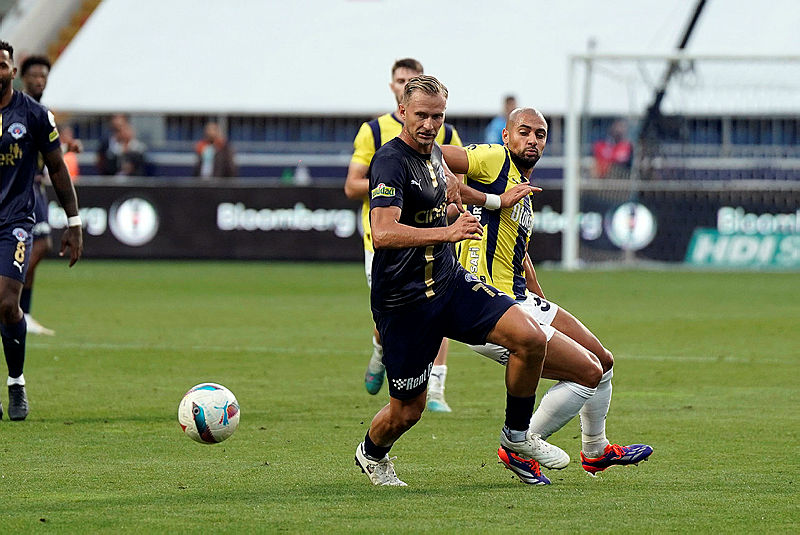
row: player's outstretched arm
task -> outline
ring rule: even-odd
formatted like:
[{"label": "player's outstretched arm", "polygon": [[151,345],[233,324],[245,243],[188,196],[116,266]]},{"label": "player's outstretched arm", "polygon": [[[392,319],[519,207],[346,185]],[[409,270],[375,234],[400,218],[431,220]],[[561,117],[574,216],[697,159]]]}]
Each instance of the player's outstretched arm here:
[{"label": "player's outstretched arm", "polygon": [[442,164],[447,184],[447,200],[451,205],[455,206],[458,212],[464,212],[464,208],[460,188],[463,182],[463,175],[456,175],[451,171],[443,158]]},{"label": "player's outstretched arm", "polygon": [[542,298],[546,298],[538,281],[534,267],[528,253],[526,253],[523,262],[523,267],[525,272],[526,282],[526,288],[537,295]]},{"label": "player's outstretched arm", "polygon": [[[44,155],[44,160],[49,172],[50,178],[57,197],[68,218],[78,217],[78,205],[77,196],[64,161],[60,146]],[[68,247],[70,251],[70,267],[75,264],[82,255],[83,249],[82,227],[80,224],[74,225],[69,225],[63,234],[59,255],[63,257]]]},{"label": "player's outstretched arm", "polygon": [[373,245],[377,249],[391,249],[417,247],[421,247],[443,243],[453,243],[467,239],[480,239],[483,231],[479,221],[469,212],[464,213],[451,225],[444,227],[420,228],[407,225],[400,223],[401,209],[395,206],[375,207],[370,211]]}]

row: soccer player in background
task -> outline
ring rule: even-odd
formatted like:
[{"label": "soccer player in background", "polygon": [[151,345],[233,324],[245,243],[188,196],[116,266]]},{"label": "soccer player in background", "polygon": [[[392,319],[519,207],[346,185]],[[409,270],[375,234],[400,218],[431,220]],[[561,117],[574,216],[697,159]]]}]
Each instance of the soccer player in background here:
[{"label": "soccer player in background", "polygon": [[[462,187],[462,199],[485,228],[481,239],[469,239],[459,244],[459,262],[469,271],[485,282],[514,297],[529,314],[538,321],[547,335],[548,342],[542,377],[559,380],[542,399],[531,420],[530,431],[546,439],[580,413],[582,436],[582,466],[590,475],[612,466],[639,463],[652,453],[652,447],[639,444],[624,446],[609,443],[605,433],[605,422],[612,394],[613,356],[589,330],[571,314],[551,301],[546,300],[527,251],[532,230],[533,216],[532,193],[540,189],[529,186],[533,168],[542,155],[547,139],[547,124],[543,114],[532,108],[516,108],[510,115],[503,133],[504,145],[489,144],[442,148],[446,163],[451,171],[465,174],[467,187]],[[498,454],[502,462],[528,482],[532,479],[527,462],[501,447]],[[501,363],[506,363],[508,349],[492,344],[472,346],[476,351]]]},{"label": "soccer player in background", "polygon": [[[371,287],[371,268],[374,251],[369,217],[370,203],[368,195],[369,185],[367,174],[371,160],[377,149],[400,134],[403,124],[399,114],[399,106],[405,84],[410,78],[423,74],[423,67],[419,61],[411,58],[396,60],[392,68],[392,80],[389,85],[395,97],[396,107],[395,112],[385,114],[375,119],[362,124],[354,141],[354,152],[349,166],[344,188],[347,198],[363,200],[362,215],[363,237],[367,283]],[[448,341],[444,338],[435,362],[429,387],[428,409],[435,412],[450,412],[451,410],[444,398],[444,392],[447,369],[446,364]],[[382,362],[382,346],[378,331],[373,329],[373,351],[365,375],[365,385],[368,392],[373,395],[379,392],[385,378],[385,368]],[[441,145],[463,145],[455,128],[444,122],[436,137],[436,141]]]},{"label": "soccer player in background", "polygon": [[59,201],[66,213],[68,226],[63,235],[60,256],[70,249],[70,266],[75,265],[82,253],[82,231],[78,208],[77,197],[64,162],[58,133],[53,115],[33,98],[13,89],[13,81],[17,73],[13,56],[14,49],[8,42],[0,41],[0,292],[0,335],[8,368],[9,416],[10,420],[25,420],[29,411],[23,372],[27,324],[19,303],[31,255],[32,233],[34,222],[34,178],[40,153],[49,172],[53,186]]},{"label": "soccer player in background", "polygon": [[[48,220],[48,201],[45,189],[45,167],[43,159],[40,154],[37,164],[37,171],[34,181],[34,196],[35,202],[34,211],[36,222],[33,228],[33,243],[30,260],[24,286],[22,292],[20,305],[25,315],[28,332],[33,334],[54,335],[54,331],[45,327],[32,317],[31,312],[33,288],[36,268],[38,264],[52,249],[51,230]],[[21,64],[20,71],[24,92],[40,104],[46,86],[51,66],[50,62],[46,57],[33,55],[26,58]],[[74,141],[68,148],[72,150],[79,146]]]},{"label": "soccer player in background", "polygon": [[462,210],[458,194],[448,197],[448,183],[458,192],[458,181],[445,177],[440,146],[435,141],[444,119],[448,90],[433,76],[420,75],[408,81],[404,89],[398,112],[404,123],[400,135],[384,144],[376,153],[369,167],[372,237],[375,253],[372,272],[371,305],[374,320],[382,339],[390,400],[374,417],[364,440],[356,449],[355,461],[375,485],[406,486],[397,476],[388,453],[398,438],[419,420],[426,405],[426,388],[436,354],[444,337],[476,345],[490,342],[511,349],[504,376],[507,393],[505,425],[500,434],[500,445],[523,460],[535,459],[549,468],[563,468],[570,462],[567,454],[530,433],[528,429],[547,344],[545,334],[539,326],[512,298],[481,282],[458,264],[451,244],[468,238],[479,239],[482,227],[471,213],[464,213],[448,226],[447,207],[451,200]]}]

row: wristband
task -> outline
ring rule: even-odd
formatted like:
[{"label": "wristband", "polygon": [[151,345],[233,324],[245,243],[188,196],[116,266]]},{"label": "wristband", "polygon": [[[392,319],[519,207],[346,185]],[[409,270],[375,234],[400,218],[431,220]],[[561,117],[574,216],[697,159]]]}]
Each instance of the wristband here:
[{"label": "wristband", "polygon": [[77,216],[71,216],[67,218],[67,223],[68,227],[81,227],[82,225],[82,221],[80,215],[75,215]]},{"label": "wristband", "polygon": [[486,198],[484,204],[484,208],[491,210],[496,210],[501,208],[501,199],[499,195],[493,194],[489,194],[485,194]]}]

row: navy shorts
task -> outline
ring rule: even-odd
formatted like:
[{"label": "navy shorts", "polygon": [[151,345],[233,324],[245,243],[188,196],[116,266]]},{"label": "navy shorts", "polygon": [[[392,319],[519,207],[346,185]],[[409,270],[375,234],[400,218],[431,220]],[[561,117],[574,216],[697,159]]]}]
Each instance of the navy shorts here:
[{"label": "navy shorts", "polygon": [[373,310],[373,315],[383,348],[383,362],[386,367],[390,396],[397,399],[411,399],[425,391],[432,367],[443,338],[449,338],[473,345],[483,345],[488,335],[506,311],[516,303],[511,297],[482,282],[462,268],[459,268],[454,280],[445,293],[427,301],[383,312]]},{"label": "navy shorts", "polygon": [[34,197],[35,201],[34,208],[35,224],[32,230],[34,239],[45,238],[51,234],[51,228],[49,224],[48,211],[48,199],[44,187],[40,184],[34,184]]},{"label": "navy shorts", "polygon": [[29,261],[32,243],[32,233],[33,222],[29,221],[0,225],[0,275],[14,279],[24,283]]}]

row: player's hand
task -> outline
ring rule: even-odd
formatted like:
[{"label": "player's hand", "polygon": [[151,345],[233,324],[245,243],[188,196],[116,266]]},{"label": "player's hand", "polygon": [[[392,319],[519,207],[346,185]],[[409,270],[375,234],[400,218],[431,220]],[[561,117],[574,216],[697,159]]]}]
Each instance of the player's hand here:
[{"label": "player's hand", "polygon": [[443,166],[444,172],[447,183],[447,187],[446,191],[447,195],[447,202],[455,205],[459,212],[464,212],[465,210],[462,203],[460,189],[461,182],[444,163]]},{"label": "player's hand", "polygon": [[79,153],[83,152],[83,145],[80,139],[74,139],[67,143],[67,152]]},{"label": "player's hand", "polygon": [[480,240],[483,233],[483,228],[477,218],[470,211],[464,211],[453,224],[448,227],[451,231],[449,241],[455,243],[467,239],[471,239]]},{"label": "player's hand", "polygon": [[69,267],[72,267],[78,260],[81,256],[83,251],[83,245],[82,226],[75,226],[73,227],[69,227],[63,232],[61,243],[61,248],[59,252],[59,256],[64,257],[68,247],[70,251],[70,260]]},{"label": "player's hand", "polygon": [[513,206],[523,198],[529,194],[541,192],[541,188],[532,185],[528,183],[522,183],[524,184],[519,184],[506,191],[500,195],[501,204],[501,208],[505,208]]}]

